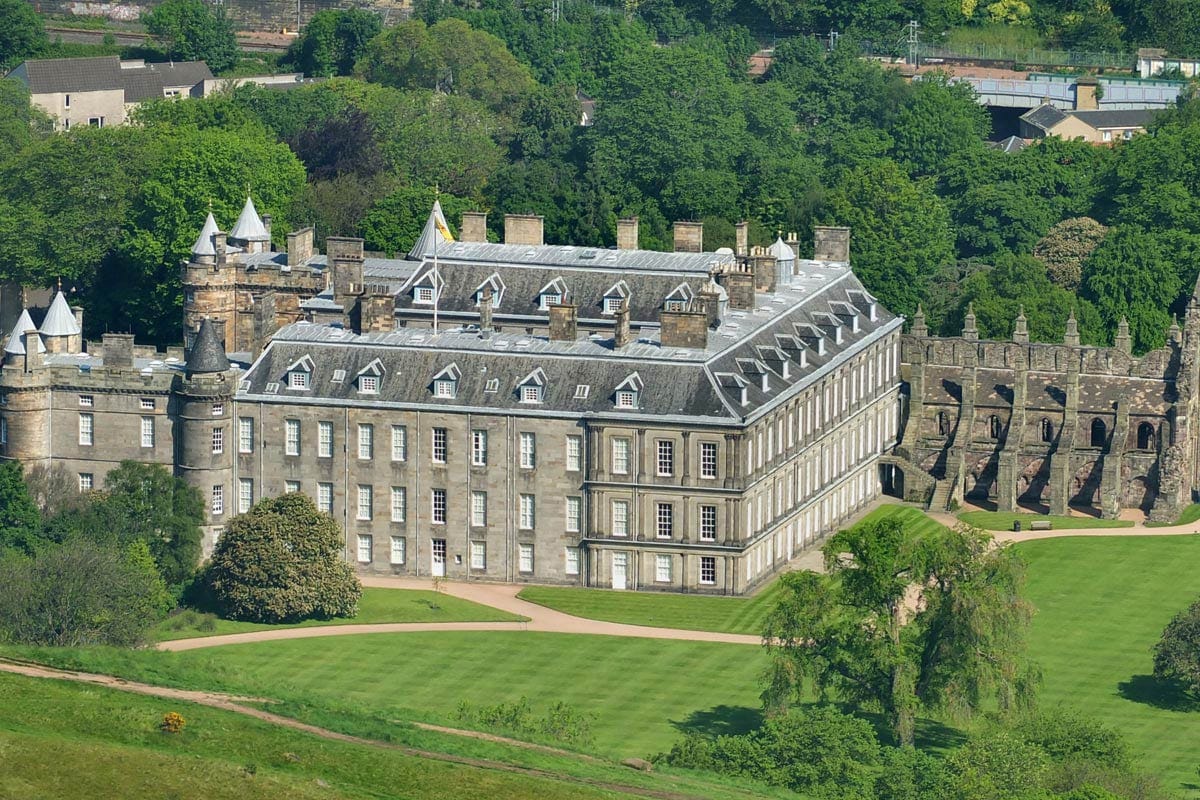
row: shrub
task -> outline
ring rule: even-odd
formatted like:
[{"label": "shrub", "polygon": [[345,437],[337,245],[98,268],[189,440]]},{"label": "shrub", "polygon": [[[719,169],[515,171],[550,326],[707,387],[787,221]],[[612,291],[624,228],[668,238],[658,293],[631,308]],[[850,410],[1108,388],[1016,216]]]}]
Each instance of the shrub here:
[{"label": "shrub", "polygon": [[92,645],[134,646],[143,642],[150,629],[163,617],[168,597],[152,561],[143,551],[135,558],[115,547],[102,547],[84,540],[77,539],[43,550],[33,559],[17,556],[0,561],[0,636],[17,643],[60,647]]},{"label": "shrub", "polygon": [[220,538],[205,578],[217,609],[226,618],[265,623],[289,623],[311,618],[324,619],[337,616],[354,617],[362,588],[348,565],[342,559],[344,543],[340,529],[331,517],[318,511],[307,495],[292,493],[261,501],[247,513],[234,518]]},{"label": "shrub", "polygon": [[183,731],[186,724],[185,718],[178,713],[173,711],[165,714],[160,724],[160,728],[164,733],[171,734],[177,734]]}]

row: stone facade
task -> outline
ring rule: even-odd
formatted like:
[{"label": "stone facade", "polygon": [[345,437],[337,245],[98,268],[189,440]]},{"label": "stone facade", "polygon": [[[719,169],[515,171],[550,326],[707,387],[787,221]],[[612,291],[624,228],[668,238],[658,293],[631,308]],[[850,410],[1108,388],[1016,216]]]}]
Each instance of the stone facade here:
[{"label": "stone facade", "polygon": [[[1128,327],[1122,319],[1114,347],[1081,347],[1074,318],[1069,320],[1063,344],[1029,343],[1024,317],[1018,317],[1012,342],[980,341],[970,312],[961,337],[929,337],[921,312],[916,315],[911,333],[903,337],[903,360],[907,384],[905,426],[890,477],[896,494],[912,494],[905,486],[915,478],[937,507],[964,498],[993,503],[999,510],[1014,510],[1019,504],[1064,514],[1070,505],[1091,508],[1106,518],[1115,518],[1122,508],[1139,507],[1155,520],[1173,520],[1191,499],[1197,483],[1197,442],[1191,421],[1196,417],[1197,349],[1200,345],[1200,299],[1193,297],[1182,329],[1173,325],[1166,346],[1139,357],[1132,357]],[[918,473],[919,469],[938,481],[934,487]]]}]

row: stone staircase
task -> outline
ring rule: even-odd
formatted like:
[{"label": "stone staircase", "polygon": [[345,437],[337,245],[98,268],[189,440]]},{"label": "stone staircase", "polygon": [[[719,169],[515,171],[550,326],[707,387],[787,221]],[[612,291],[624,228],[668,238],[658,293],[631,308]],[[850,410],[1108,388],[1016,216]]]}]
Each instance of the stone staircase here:
[{"label": "stone staircase", "polygon": [[955,473],[937,481],[928,507],[928,511],[944,512],[950,510],[950,504],[953,499],[959,476]]}]

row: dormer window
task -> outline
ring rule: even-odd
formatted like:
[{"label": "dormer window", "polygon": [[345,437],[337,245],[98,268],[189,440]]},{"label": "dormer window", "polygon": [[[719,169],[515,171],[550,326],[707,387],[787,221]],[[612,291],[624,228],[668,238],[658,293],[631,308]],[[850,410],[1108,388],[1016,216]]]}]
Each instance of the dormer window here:
[{"label": "dormer window", "polygon": [[[500,297],[498,293],[493,292],[492,297],[492,305],[493,309],[499,308],[500,302]],[[477,291],[475,297],[475,305],[478,306],[483,302],[484,290]]]},{"label": "dormer window", "polygon": [[311,377],[314,370],[314,365],[312,359],[306,355],[286,367],[286,385],[289,390],[309,390],[311,383]]},{"label": "dormer window", "polygon": [[640,405],[640,396],[644,384],[636,371],[616,387],[613,398],[615,409],[637,409]]},{"label": "dormer window", "polygon": [[680,300],[667,300],[664,305],[664,310],[669,311],[684,311],[686,306],[685,302]]},{"label": "dormer window", "polygon": [[621,280],[612,286],[604,293],[602,309],[604,314],[609,315],[615,314],[621,308],[622,304],[628,301],[630,294],[629,288],[625,281]]},{"label": "dormer window", "polygon": [[434,291],[433,287],[425,286],[419,286],[414,288],[414,303],[431,304],[434,302]]},{"label": "dormer window", "polygon": [[434,376],[432,386],[434,398],[453,399],[457,397],[457,387],[461,374],[456,364],[451,364]]},{"label": "dormer window", "polygon": [[620,308],[624,298],[616,297],[606,297],[604,300],[604,314],[615,314]]},{"label": "dormer window", "polygon": [[521,403],[532,404],[542,403],[547,382],[544,370],[538,368],[521,380],[518,384],[518,398]]},{"label": "dormer window", "polygon": [[381,360],[376,358],[356,375],[355,382],[358,392],[364,394],[374,394],[378,393],[381,379],[384,369]]},{"label": "dormer window", "polygon": [[498,273],[494,273],[478,286],[477,285],[474,295],[476,307],[481,304],[486,291],[490,289],[492,296],[492,308],[496,309],[500,308],[504,293],[506,288]]},{"label": "dormer window", "polygon": [[561,277],[557,277],[541,288],[539,295],[539,306],[540,310],[548,310],[551,306],[563,304],[565,298],[567,294],[567,289],[565,281]]}]

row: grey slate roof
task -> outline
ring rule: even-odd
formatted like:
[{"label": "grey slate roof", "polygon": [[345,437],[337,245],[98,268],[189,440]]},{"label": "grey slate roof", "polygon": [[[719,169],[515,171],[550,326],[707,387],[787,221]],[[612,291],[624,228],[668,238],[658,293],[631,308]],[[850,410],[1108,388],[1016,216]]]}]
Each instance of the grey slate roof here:
[{"label": "grey slate roof", "polygon": [[1015,153],[1025,149],[1027,145],[1025,140],[1018,136],[1012,135],[999,142],[990,142],[986,143],[988,147],[998,150],[1004,153]]},{"label": "grey slate roof", "polygon": [[[30,316],[28,309],[23,309],[22,313],[15,324],[5,347],[5,352],[11,354],[22,355],[26,353],[25,343],[26,339],[25,335],[27,331],[36,329]],[[38,352],[45,352],[45,346],[39,336],[38,343]]]},{"label": "grey slate roof", "polygon": [[42,336],[68,336],[81,334],[81,330],[70,307],[61,289],[54,298],[43,321],[40,332]]},{"label": "grey slate roof", "polygon": [[213,373],[222,372],[229,369],[230,363],[214,326],[209,319],[205,318],[201,323],[191,351],[187,356],[186,367],[188,373]]},{"label": "grey slate roof", "polygon": [[270,236],[253,203],[252,199],[248,196],[245,204],[233,229],[229,234],[230,238],[245,241],[270,241]]},{"label": "grey slate roof", "polygon": [[[675,273],[690,272],[707,274],[715,264],[732,264],[736,258],[731,254],[662,252],[641,250],[623,250],[555,245],[530,246],[526,245],[466,242],[459,242],[438,245],[438,261],[447,260],[462,262],[484,262],[495,264],[587,268],[597,270],[636,270],[645,272],[662,271]],[[432,246],[423,254],[426,260],[432,260]],[[420,249],[415,246],[409,258],[415,258]]]},{"label": "grey slate roof", "polygon": [[17,77],[23,78],[29,87],[31,94],[98,91],[109,89],[118,89],[122,87],[120,61],[117,55],[87,58],[33,59],[25,61],[14,70]]},{"label": "grey slate roof", "polygon": [[164,97],[164,88],[190,88],[214,76],[204,62],[151,63],[140,66],[122,66],[118,56],[56,59],[33,59],[25,61],[14,70],[12,75],[25,81],[33,94],[83,92],[124,89],[125,103]]},{"label": "grey slate roof", "polygon": [[213,237],[219,231],[214,218],[210,210],[207,216],[205,222],[195,243],[192,248],[193,255],[215,255],[216,252]]},{"label": "grey slate roof", "polygon": [[1055,126],[1067,118],[1068,113],[1063,111],[1048,103],[1043,104],[1023,114],[1020,119],[1047,133]]},{"label": "grey slate roof", "polygon": [[1138,110],[1104,110],[1074,111],[1069,113],[1089,125],[1097,129],[1112,128],[1130,128],[1145,127],[1159,111],[1159,109],[1140,109]]},{"label": "grey slate roof", "polygon": [[[238,396],[279,403],[342,403],[408,407],[504,410],[516,413],[564,415],[597,414],[638,417],[666,417],[736,424],[764,410],[791,388],[817,380],[837,360],[901,325],[901,320],[874,303],[848,267],[802,261],[795,283],[771,295],[759,294],[755,310],[729,312],[705,349],[662,347],[657,327],[643,327],[636,342],[614,352],[612,339],[595,336],[565,342],[539,337],[495,333],[484,339],[477,330],[459,327],[434,332],[426,328],[401,328],[391,332],[358,335],[332,326],[302,323],[283,327],[244,377]],[[614,391],[635,372],[644,387],[637,410],[614,409]],[[540,404],[521,403],[518,388],[523,379],[539,367],[546,377],[545,397]],[[431,381],[453,364],[461,375],[455,399],[435,399]],[[307,356],[313,368],[308,390],[289,390],[286,371]],[[378,394],[359,394],[355,377],[374,363],[381,377]],[[761,373],[768,372],[768,386],[763,388]],[[745,405],[739,383],[747,384]],[[840,343],[834,331],[841,327]]]}]

